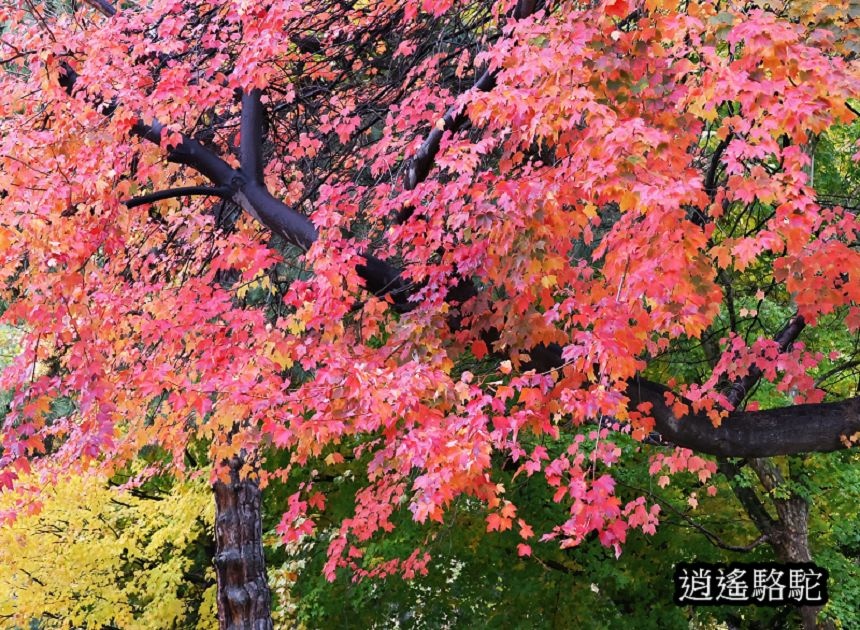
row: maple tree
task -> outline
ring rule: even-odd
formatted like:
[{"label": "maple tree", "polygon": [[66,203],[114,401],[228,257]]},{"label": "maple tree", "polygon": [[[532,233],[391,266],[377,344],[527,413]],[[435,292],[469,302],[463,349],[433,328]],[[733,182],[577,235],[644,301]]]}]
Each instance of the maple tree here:
[{"label": "maple tree", "polygon": [[[3,118],[0,160],[0,289],[7,307],[1,318],[22,331],[21,351],[0,382],[13,391],[0,442],[0,486],[17,498],[3,513],[9,519],[33,507],[32,493],[68,473],[112,476],[149,448],[163,455],[140,475],[186,473],[188,449],[204,443],[214,467],[219,617],[226,628],[270,620],[259,523],[260,488],[306,470],[360,461],[363,483],[329,545],[324,573],[330,580],[343,568],[360,577],[421,574],[430,557],[420,548],[401,558],[369,563],[362,558],[369,539],[390,532],[402,511],[417,522],[442,521],[453,500],[466,495],[486,506],[486,530],[518,532],[517,553],[528,558],[535,540],[574,547],[592,535],[619,554],[631,528],[653,533],[661,510],[643,495],[621,502],[611,470],[628,438],[656,447],[649,469],[661,483],[672,473],[690,470],[706,483],[718,466],[709,456],[748,458],[771,491],[779,485],[778,469],[764,457],[848,449],[860,435],[860,399],[817,389],[812,373],[822,365],[838,371],[856,359],[799,340],[824,319],[854,335],[860,326],[856,213],[819,201],[811,181],[810,143],[834,125],[854,120],[858,77],[856,18],[847,5],[820,13],[814,1],[781,6],[711,2],[471,2],[401,0],[262,4],[161,0],[120,6],[94,0],[86,5],[5,5],[0,8]],[[568,517],[545,531],[535,531],[500,481],[499,463],[544,480]],[[327,500],[312,474],[289,495],[278,531],[288,543],[312,532]],[[688,382],[647,378],[664,355],[691,342],[704,348],[710,371]],[[808,560],[809,550],[762,520],[783,560]],[[744,405],[749,391],[765,382],[786,396],[785,404],[757,409]],[[804,510],[790,498],[777,507],[784,525]],[[758,311],[771,304],[784,308],[783,322],[768,325]],[[722,459],[722,473],[736,476],[738,463]],[[287,461],[267,466],[283,450]]]}]

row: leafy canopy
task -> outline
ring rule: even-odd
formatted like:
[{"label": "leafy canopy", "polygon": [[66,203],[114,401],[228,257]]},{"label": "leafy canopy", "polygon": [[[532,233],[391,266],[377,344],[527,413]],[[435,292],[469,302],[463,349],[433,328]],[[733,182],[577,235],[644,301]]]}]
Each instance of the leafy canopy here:
[{"label": "leafy canopy", "polygon": [[[465,496],[486,508],[485,530],[518,534],[517,554],[528,557],[536,539],[574,547],[593,535],[618,554],[631,528],[653,533],[660,509],[643,496],[620,497],[611,469],[623,455],[619,434],[645,441],[656,427],[679,444],[715,454],[715,426],[740,426],[739,443],[754,455],[797,451],[788,437],[746,440],[761,412],[735,412],[725,386],[751,375],[774,384],[792,402],[820,403],[826,397],[808,373],[824,359],[817,348],[778,342],[752,305],[767,300],[793,318],[795,332],[826,317],[848,335],[860,329],[856,214],[816,200],[809,144],[835,124],[854,119],[848,99],[857,93],[856,22],[847,6],[705,2],[485,2],[386,0],[378,2],[194,2],[154,0],[112,7],[103,1],[65,11],[3,5],[0,89],[0,297],[8,304],[1,321],[24,330],[20,353],[0,379],[12,396],[0,437],[0,486],[15,493],[7,517],[22,513],[28,494],[71,472],[113,475],[153,446],[169,454],[160,467],[182,475],[189,445],[208,444],[213,463],[240,455],[263,482],[350,462],[357,472],[353,514],[338,523],[323,570],[329,580],[343,567],[362,577],[424,572],[428,557],[421,548],[383,562],[364,560],[368,541],[404,520],[443,521],[453,501]],[[636,379],[666,351],[705,338],[722,354],[712,374],[667,388]],[[542,479],[564,516],[536,530],[511,496],[499,466]],[[286,499],[278,531],[288,543],[312,531],[327,505],[313,473]],[[700,453],[681,448],[659,452],[648,465],[654,475],[691,471],[706,482],[716,467]],[[856,406],[828,402],[811,412],[822,422],[856,422]],[[852,439],[834,430],[810,447],[833,451]],[[764,416],[790,422],[794,410]]]}]

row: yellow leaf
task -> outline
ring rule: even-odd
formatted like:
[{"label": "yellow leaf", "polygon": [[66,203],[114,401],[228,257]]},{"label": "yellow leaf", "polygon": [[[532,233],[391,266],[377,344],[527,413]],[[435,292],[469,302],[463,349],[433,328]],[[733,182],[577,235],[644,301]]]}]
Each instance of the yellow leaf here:
[{"label": "yellow leaf", "polygon": [[550,274],[542,277],[541,281],[542,287],[549,288],[557,285],[557,278],[555,274]]},{"label": "yellow leaf", "polygon": [[634,208],[635,208],[638,202],[638,195],[630,190],[624,192],[621,198],[619,205],[622,212],[625,212]]},{"label": "yellow leaf", "polygon": [[294,364],[290,354],[289,349],[284,348],[281,344],[274,345],[274,343],[269,355],[272,361],[278,365],[282,369],[290,369]]}]

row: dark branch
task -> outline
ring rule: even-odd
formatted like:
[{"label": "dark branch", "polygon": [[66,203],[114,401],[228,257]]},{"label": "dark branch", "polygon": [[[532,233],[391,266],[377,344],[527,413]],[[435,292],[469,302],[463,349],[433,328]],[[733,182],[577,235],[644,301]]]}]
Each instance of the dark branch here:
[{"label": "dark branch", "polygon": [[263,177],[262,145],[263,141],[263,110],[260,97],[261,93],[259,89],[255,89],[243,94],[242,99],[240,156],[240,162],[242,170],[252,183],[262,183]]},{"label": "dark branch", "polygon": [[[754,365],[746,376],[736,381],[731,386],[724,394],[733,408],[737,409],[745,398],[762,376],[762,371]],[[780,353],[786,352],[804,329],[805,323],[804,318],[798,315],[790,320],[786,326],[778,333],[774,339],[778,344]]]},{"label": "dark branch", "polygon": [[513,14],[514,19],[521,19],[530,15],[535,12],[537,5],[537,0],[519,0]]},{"label": "dark branch", "polygon": [[[238,172],[212,151],[206,148],[197,141],[182,134],[180,144],[169,148],[167,155],[168,161],[189,166],[206,177],[218,187],[228,187],[235,191],[239,182],[235,179]],[[155,144],[160,144],[165,126],[155,119],[150,125],[139,120],[132,126],[132,133]]]},{"label": "dark branch", "polygon": [[107,17],[113,17],[116,13],[116,9],[106,0],[85,0],[86,3],[95,9],[100,13]]},{"label": "dark branch", "polygon": [[535,561],[547,570],[559,571],[560,572],[571,575],[580,575],[584,573],[584,569],[581,569],[570,567],[556,560],[550,559],[543,560],[536,556],[531,556]]},{"label": "dark branch", "polygon": [[[226,189],[224,197],[232,199],[259,222],[287,241],[304,249],[309,248],[318,238],[317,230],[308,218],[272,195],[262,182],[262,177],[256,181],[243,170],[233,168],[219,156],[196,140],[182,134],[180,144],[168,148],[167,161],[185,165],[203,175],[213,183],[216,189]],[[406,284],[400,277],[401,272],[397,267],[370,255],[364,255],[364,264],[357,265],[357,271],[369,291],[379,295],[390,294],[400,309],[409,308]],[[248,109],[243,111],[242,128],[246,128],[253,141],[247,145],[248,156],[241,156],[250,167],[256,171],[261,161],[258,153],[250,150],[261,148],[261,127],[256,126],[262,115],[258,94],[255,99],[252,92],[251,98],[242,98]],[[140,120],[132,126],[132,134],[160,146],[165,126],[157,120],[147,124]],[[78,75],[68,64],[62,64],[59,82],[70,96],[75,94]],[[105,112],[109,115],[117,108],[112,104]],[[241,144],[246,147],[244,138]]]},{"label": "dark branch", "polygon": [[778,521],[772,517],[752,487],[735,481],[740,474],[740,466],[724,458],[719,458],[717,463],[718,469],[728,480],[735,496],[744,507],[757,529],[764,534],[774,531]]},{"label": "dark branch", "polygon": [[[456,133],[469,119],[460,105],[456,104],[450,107],[441,119],[440,118],[409,162],[404,179],[404,188],[411,191],[427,178],[440,148],[441,139],[446,131]],[[488,92],[496,86],[496,73],[486,69],[473,86],[472,90]],[[536,10],[539,3],[535,0],[519,0],[513,14],[514,19],[521,19],[530,15]],[[414,214],[414,206],[405,206],[398,214],[395,220],[396,224],[403,224]]]},{"label": "dark branch", "polygon": [[679,518],[686,522],[691,527],[703,534],[710,543],[719,548],[730,551],[741,552],[747,552],[751,551],[760,545],[768,541],[768,535],[763,534],[747,545],[734,545],[723,540],[721,536],[713,532],[684,512],[675,507],[671,502],[660,497],[651,491],[633,486],[622,484],[631,489],[648,496],[662,507],[673,513]]},{"label": "dark branch", "polygon": [[[440,146],[441,139],[446,131],[456,132],[468,121],[468,117],[459,105],[455,104],[449,108],[442,118],[438,121],[410,161],[404,182],[404,186],[407,190],[411,190],[426,179],[432,167]],[[496,72],[484,71],[472,89],[485,92],[492,90],[496,81]],[[398,221],[402,223],[406,219]]]},{"label": "dark branch", "polygon": [[[628,382],[626,392],[631,410],[643,403],[652,403],[651,415],[655,420],[655,431],[660,435],[650,440],[662,446],[676,446],[688,448],[698,452],[727,457],[764,457],[814,452],[828,452],[848,448],[846,439],[860,432],[860,397],[838,402],[797,405],[761,411],[732,411],[717,428],[706,414],[693,414],[678,418],[666,401],[666,393],[679,397],[667,387],[638,377]],[[543,372],[562,368],[561,347],[557,344],[541,344],[529,350],[531,361],[522,367]],[[792,319],[776,338],[781,347],[787,348],[803,327],[800,317]],[[499,339],[498,330],[484,331],[482,338],[489,348]]]},{"label": "dark branch", "polygon": [[704,180],[704,187],[705,191],[713,201],[716,192],[716,181],[718,169],[722,156],[729,144],[733,138],[733,133],[729,133],[717,146],[711,158],[710,164]]},{"label": "dark branch", "polygon": [[626,391],[632,407],[648,402],[652,404],[652,415],[656,422],[655,427],[665,441],[703,453],[728,457],[765,457],[813,452],[829,452],[846,448],[845,438],[860,432],[860,398],[828,403],[805,404],[758,411],[736,411],[729,414],[717,428],[705,414],[695,414],[677,418],[665,401],[665,394],[671,391],[662,385],[640,379],[630,383]]},{"label": "dark branch", "polygon": [[228,187],[189,186],[160,191],[155,192],[129,199],[123,202],[128,208],[132,208],[162,200],[186,196],[197,195],[201,195],[214,196],[224,198],[231,198],[232,192]]}]

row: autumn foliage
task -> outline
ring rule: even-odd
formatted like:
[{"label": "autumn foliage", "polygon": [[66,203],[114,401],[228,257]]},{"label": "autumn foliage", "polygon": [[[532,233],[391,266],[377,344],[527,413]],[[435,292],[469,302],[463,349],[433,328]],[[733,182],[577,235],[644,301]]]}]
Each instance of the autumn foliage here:
[{"label": "autumn foliage", "polygon": [[[817,389],[813,371],[840,358],[799,338],[824,318],[855,334],[860,328],[860,221],[855,213],[817,199],[810,145],[832,126],[852,122],[859,78],[857,20],[837,3],[823,14],[816,3],[628,2],[389,0],[374,2],[205,2],[154,0],[117,7],[99,2],[66,10],[8,4],[0,8],[0,112],[0,292],[3,323],[19,330],[21,351],[0,380],[13,395],[0,432],[0,486],[16,500],[4,500],[4,520],[36,511],[33,494],[68,473],[110,475],[126,470],[142,452],[161,454],[139,476],[190,474],[187,450],[205,444],[217,478],[231,460],[264,486],[304,471],[358,462],[365,486],[328,547],[327,577],[344,567],[357,576],[421,573],[430,559],[423,549],[383,562],[363,562],[366,541],[394,530],[397,512],[420,522],[443,521],[453,501],[468,496],[486,509],[486,530],[519,532],[518,554],[528,557],[537,541],[573,547],[592,535],[619,554],[631,528],[653,534],[661,510],[642,497],[620,499],[612,469],[630,438],[654,446],[653,475],[692,471],[705,484],[717,467],[707,454],[755,457],[850,447],[860,431],[857,402]],[[547,531],[534,530],[497,476],[502,467],[550,486],[569,516]],[[309,476],[284,505],[279,532],[287,542],[311,533],[326,508],[326,488]],[[700,379],[676,380],[658,359],[700,341],[712,361]],[[786,404],[760,410],[743,405],[750,387],[772,382]],[[775,327],[758,316],[768,305],[786,314]]]}]

